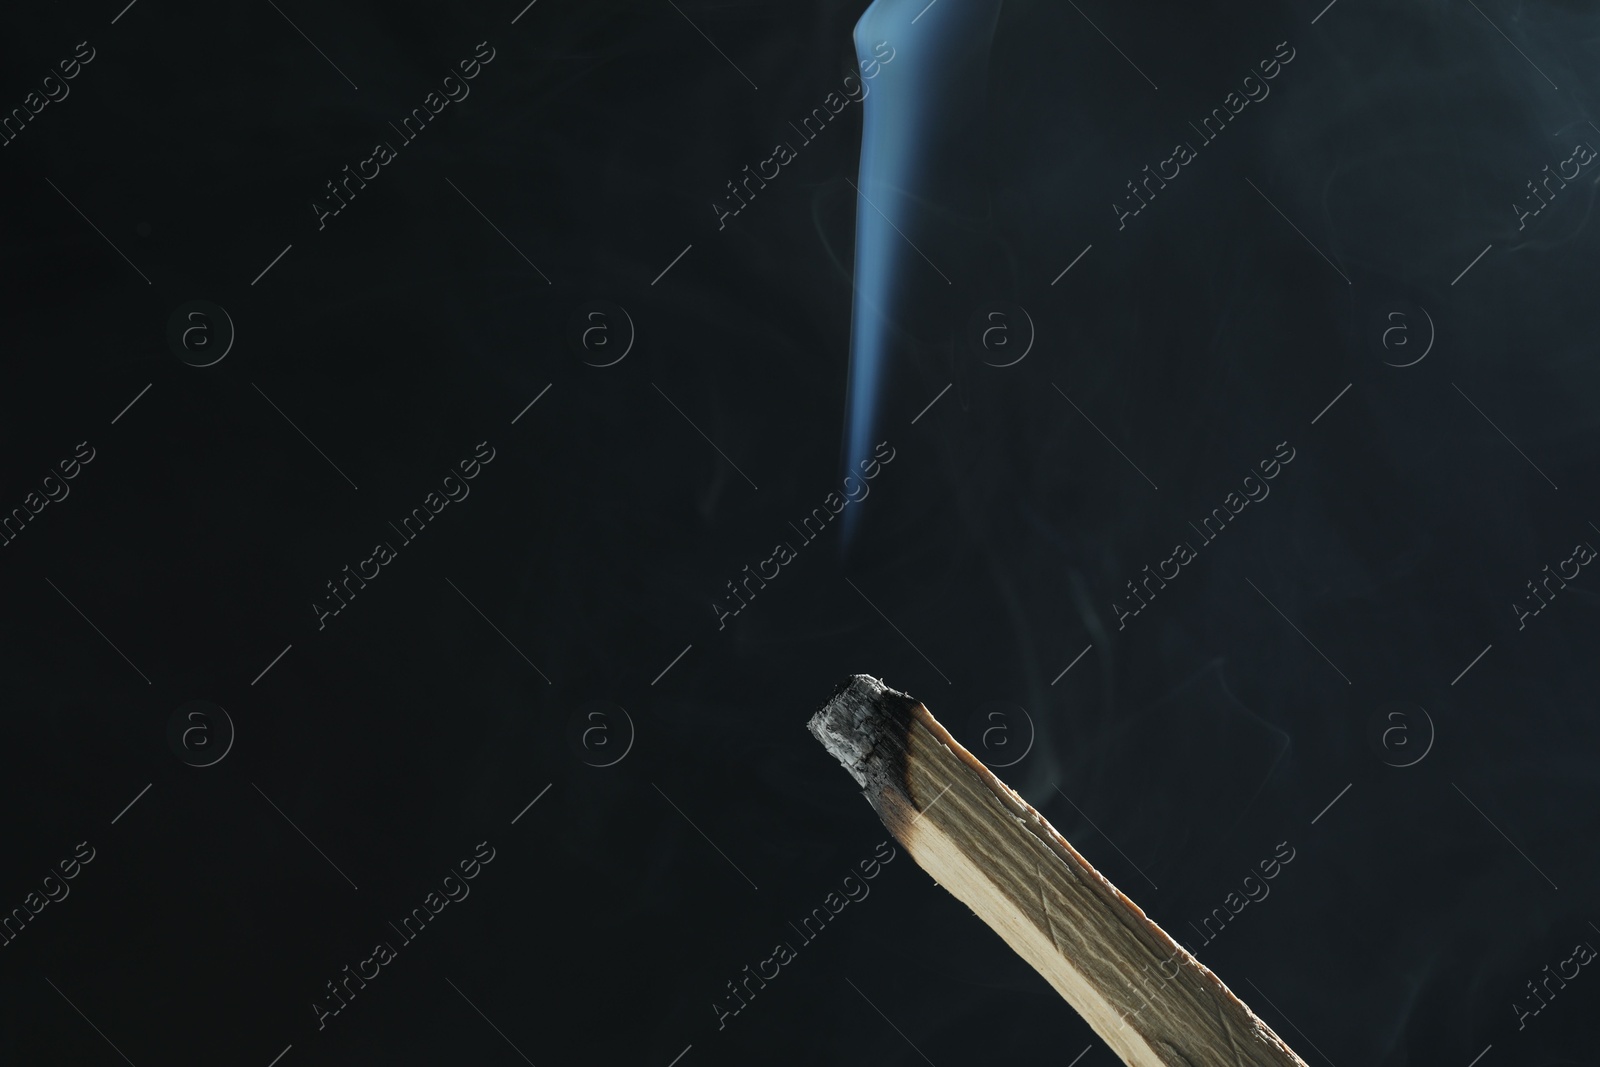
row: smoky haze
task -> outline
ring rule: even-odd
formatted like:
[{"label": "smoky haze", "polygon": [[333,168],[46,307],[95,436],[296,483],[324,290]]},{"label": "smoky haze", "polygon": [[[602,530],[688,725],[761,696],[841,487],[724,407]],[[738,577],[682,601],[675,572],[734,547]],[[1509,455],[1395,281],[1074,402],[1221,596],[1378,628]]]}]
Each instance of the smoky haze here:
[{"label": "smoky haze", "polygon": [[1114,1064],[1089,1027],[983,924],[902,854],[805,724],[842,678],[860,671],[913,695],[1312,1064],[1454,1067],[1591,1063],[1599,983],[1577,946],[1600,945],[1596,813],[1600,366],[1595,357],[1598,14],[1577,3],[1321,1],[1288,4],[768,0],[226,5],[124,0],[0,14],[0,117],[25,110],[1,138],[0,540],[0,666],[8,731],[0,758],[0,1063],[458,1064]]},{"label": "smoky haze", "polygon": [[[947,586],[911,596],[924,617],[966,603],[963,653],[981,628],[1007,664],[1003,691],[980,690],[947,714],[999,763],[1033,742],[1029,756],[1002,773],[1311,1060],[1465,1064],[1486,1048],[1530,1062],[1577,1062],[1578,988],[1560,1005],[1538,982],[1589,938],[1594,865],[1580,847],[1594,790],[1593,605],[1573,545],[1600,537],[1589,508],[1600,378],[1584,317],[1595,270],[1592,50],[1600,17],[1568,7],[1339,3],[1324,9],[1148,6],[1111,10],[1010,2],[1000,11],[979,94],[971,82],[940,76],[940,91],[963,102],[943,124],[916,113],[892,138],[872,126],[895,105],[887,93],[867,106],[861,181],[893,172],[914,203],[901,216],[858,206],[849,442],[864,411],[893,426],[952,384],[928,416],[946,489],[907,509],[863,510],[868,554],[918,589],[916,574],[955,569],[986,606]],[[948,47],[937,17],[986,19],[989,7],[939,3],[899,43],[903,75],[915,69],[915,46]],[[1028,1028],[1025,1013],[984,1004],[993,1032]],[[1298,859],[1265,884],[1258,867],[1284,841]],[[918,692],[940,714],[946,688],[936,674]],[[984,981],[1014,989],[1029,986],[998,964]],[[881,2],[861,22],[887,37]],[[969,317],[1003,305],[1006,314],[975,329]],[[1536,633],[1536,611],[1561,621]]]}]

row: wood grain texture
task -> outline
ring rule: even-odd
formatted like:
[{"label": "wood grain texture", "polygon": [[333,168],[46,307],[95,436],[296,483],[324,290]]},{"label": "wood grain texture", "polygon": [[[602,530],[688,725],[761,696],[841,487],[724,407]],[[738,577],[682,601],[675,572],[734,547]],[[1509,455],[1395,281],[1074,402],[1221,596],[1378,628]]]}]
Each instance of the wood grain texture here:
[{"label": "wood grain texture", "polygon": [[808,728],[854,777],[890,832],[924,869],[998,933],[1075,1008],[1126,1064],[1136,1067],[1306,1067],[1303,1061],[1208,969],[1174,941],[1134,903],[1101,875],[1032,807],[959,744],[921,703],[861,674],[842,684]]}]

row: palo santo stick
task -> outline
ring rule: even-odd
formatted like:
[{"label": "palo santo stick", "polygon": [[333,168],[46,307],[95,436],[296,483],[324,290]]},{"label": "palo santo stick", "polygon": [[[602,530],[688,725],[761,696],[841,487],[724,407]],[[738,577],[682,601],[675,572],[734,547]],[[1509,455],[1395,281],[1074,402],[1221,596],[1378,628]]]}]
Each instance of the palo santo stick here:
[{"label": "palo santo stick", "polygon": [[919,701],[859,674],[844,683],[808,724],[811,732],[851,773],[890,832],[923,869],[981,918],[1056,989],[1129,1067],[1306,1067],[1305,1063],[1210,971],[1176,943],[1137,906],[1101,875],[1034,809],[959,744]]}]

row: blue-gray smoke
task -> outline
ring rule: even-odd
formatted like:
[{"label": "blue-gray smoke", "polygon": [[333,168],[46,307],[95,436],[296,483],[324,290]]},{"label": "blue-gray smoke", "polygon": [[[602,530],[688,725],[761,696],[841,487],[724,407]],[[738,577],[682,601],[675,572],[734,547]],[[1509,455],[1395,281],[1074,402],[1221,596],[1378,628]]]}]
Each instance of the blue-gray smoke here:
[{"label": "blue-gray smoke", "polygon": [[[908,266],[919,257],[919,231],[944,200],[943,178],[950,169],[948,135],[981,105],[988,57],[1001,4],[998,0],[874,0],[855,26],[854,44],[864,76],[872,70],[871,93],[865,98],[858,189],[853,305],[843,455],[845,474],[856,472],[871,450],[893,364],[895,295],[908,285]],[[845,512],[841,543],[848,545],[860,520],[860,508]]]}]

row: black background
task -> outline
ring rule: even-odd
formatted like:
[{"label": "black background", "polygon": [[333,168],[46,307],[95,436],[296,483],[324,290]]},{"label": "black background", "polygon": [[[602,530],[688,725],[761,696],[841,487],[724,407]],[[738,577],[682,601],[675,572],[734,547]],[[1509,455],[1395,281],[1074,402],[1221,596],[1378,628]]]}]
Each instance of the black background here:
[{"label": "black background", "polygon": [[[438,5],[111,2],[0,16],[0,106],[9,111],[84,39],[97,56],[0,156],[4,255],[0,507],[9,513],[82,440],[96,457],[0,554],[5,729],[0,909],[13,909],[83,840],[97,858],[0,953],[0,1060],[22,1064],[307,1063],[1068,1063],[1106,1067],[1113,1055],[1043,981],[903,854],[722,1029],[714,1006],[886,836],[851,781],[802,728],[842,676],[865,671],[917,696],[1149,913],[1188,945],[1312,1064],[1593,1064],[1594,978],[1584,972],[1519,1029],[1517,998],[1596,930],[1594,580],[1585,572],[1521,630],[1510,603],[1596,531],[1595,183],[1588,171],[1519,231],[1524,185],[1588,140],[1600,19],[1574,4],[1445,3],[1004,5],[974,120],[923,164],[983,200],[911,210],[891,390],[874,436],[894,446],[846,545],[832,527],[720,631],[712,602],[840,484],[861,116],[854,105],[723,230],[710,203],[851,70],[857,4],[563,3]],[[1233,125],[1122,231],[1107,207],[1284,40],[1296,57]],[[1121,631],[1111,605],[1283,441],[1296,452],[1271,489]],[[309,205],[485,39],[495,60],[323,230]],[[485,439],[496,459],[321,631],[311,603]],[[311,1004],[483,840],[496,859],[321,1031]],[[186,366],[166,341],[173,311],[197,298],[224,306],[238,335],[222,363]],[[174,709],[197,698],[226,707],[238,737],[221,763],[188,767],[167,742]],[[1037,343],[1022,363],[994,368],[966,342],[972,317],[996,299],[1028,309]],[[625,308],[637,341],[621,363],[597,368],[568,340],[575,314],[597,298]],[[1190,933],[1283,841],[1296,857],[1208,946]],[[906,65],[958,0],[941,0],[893,40]],[[1021,708],[989,735],[991,701]]]}]

